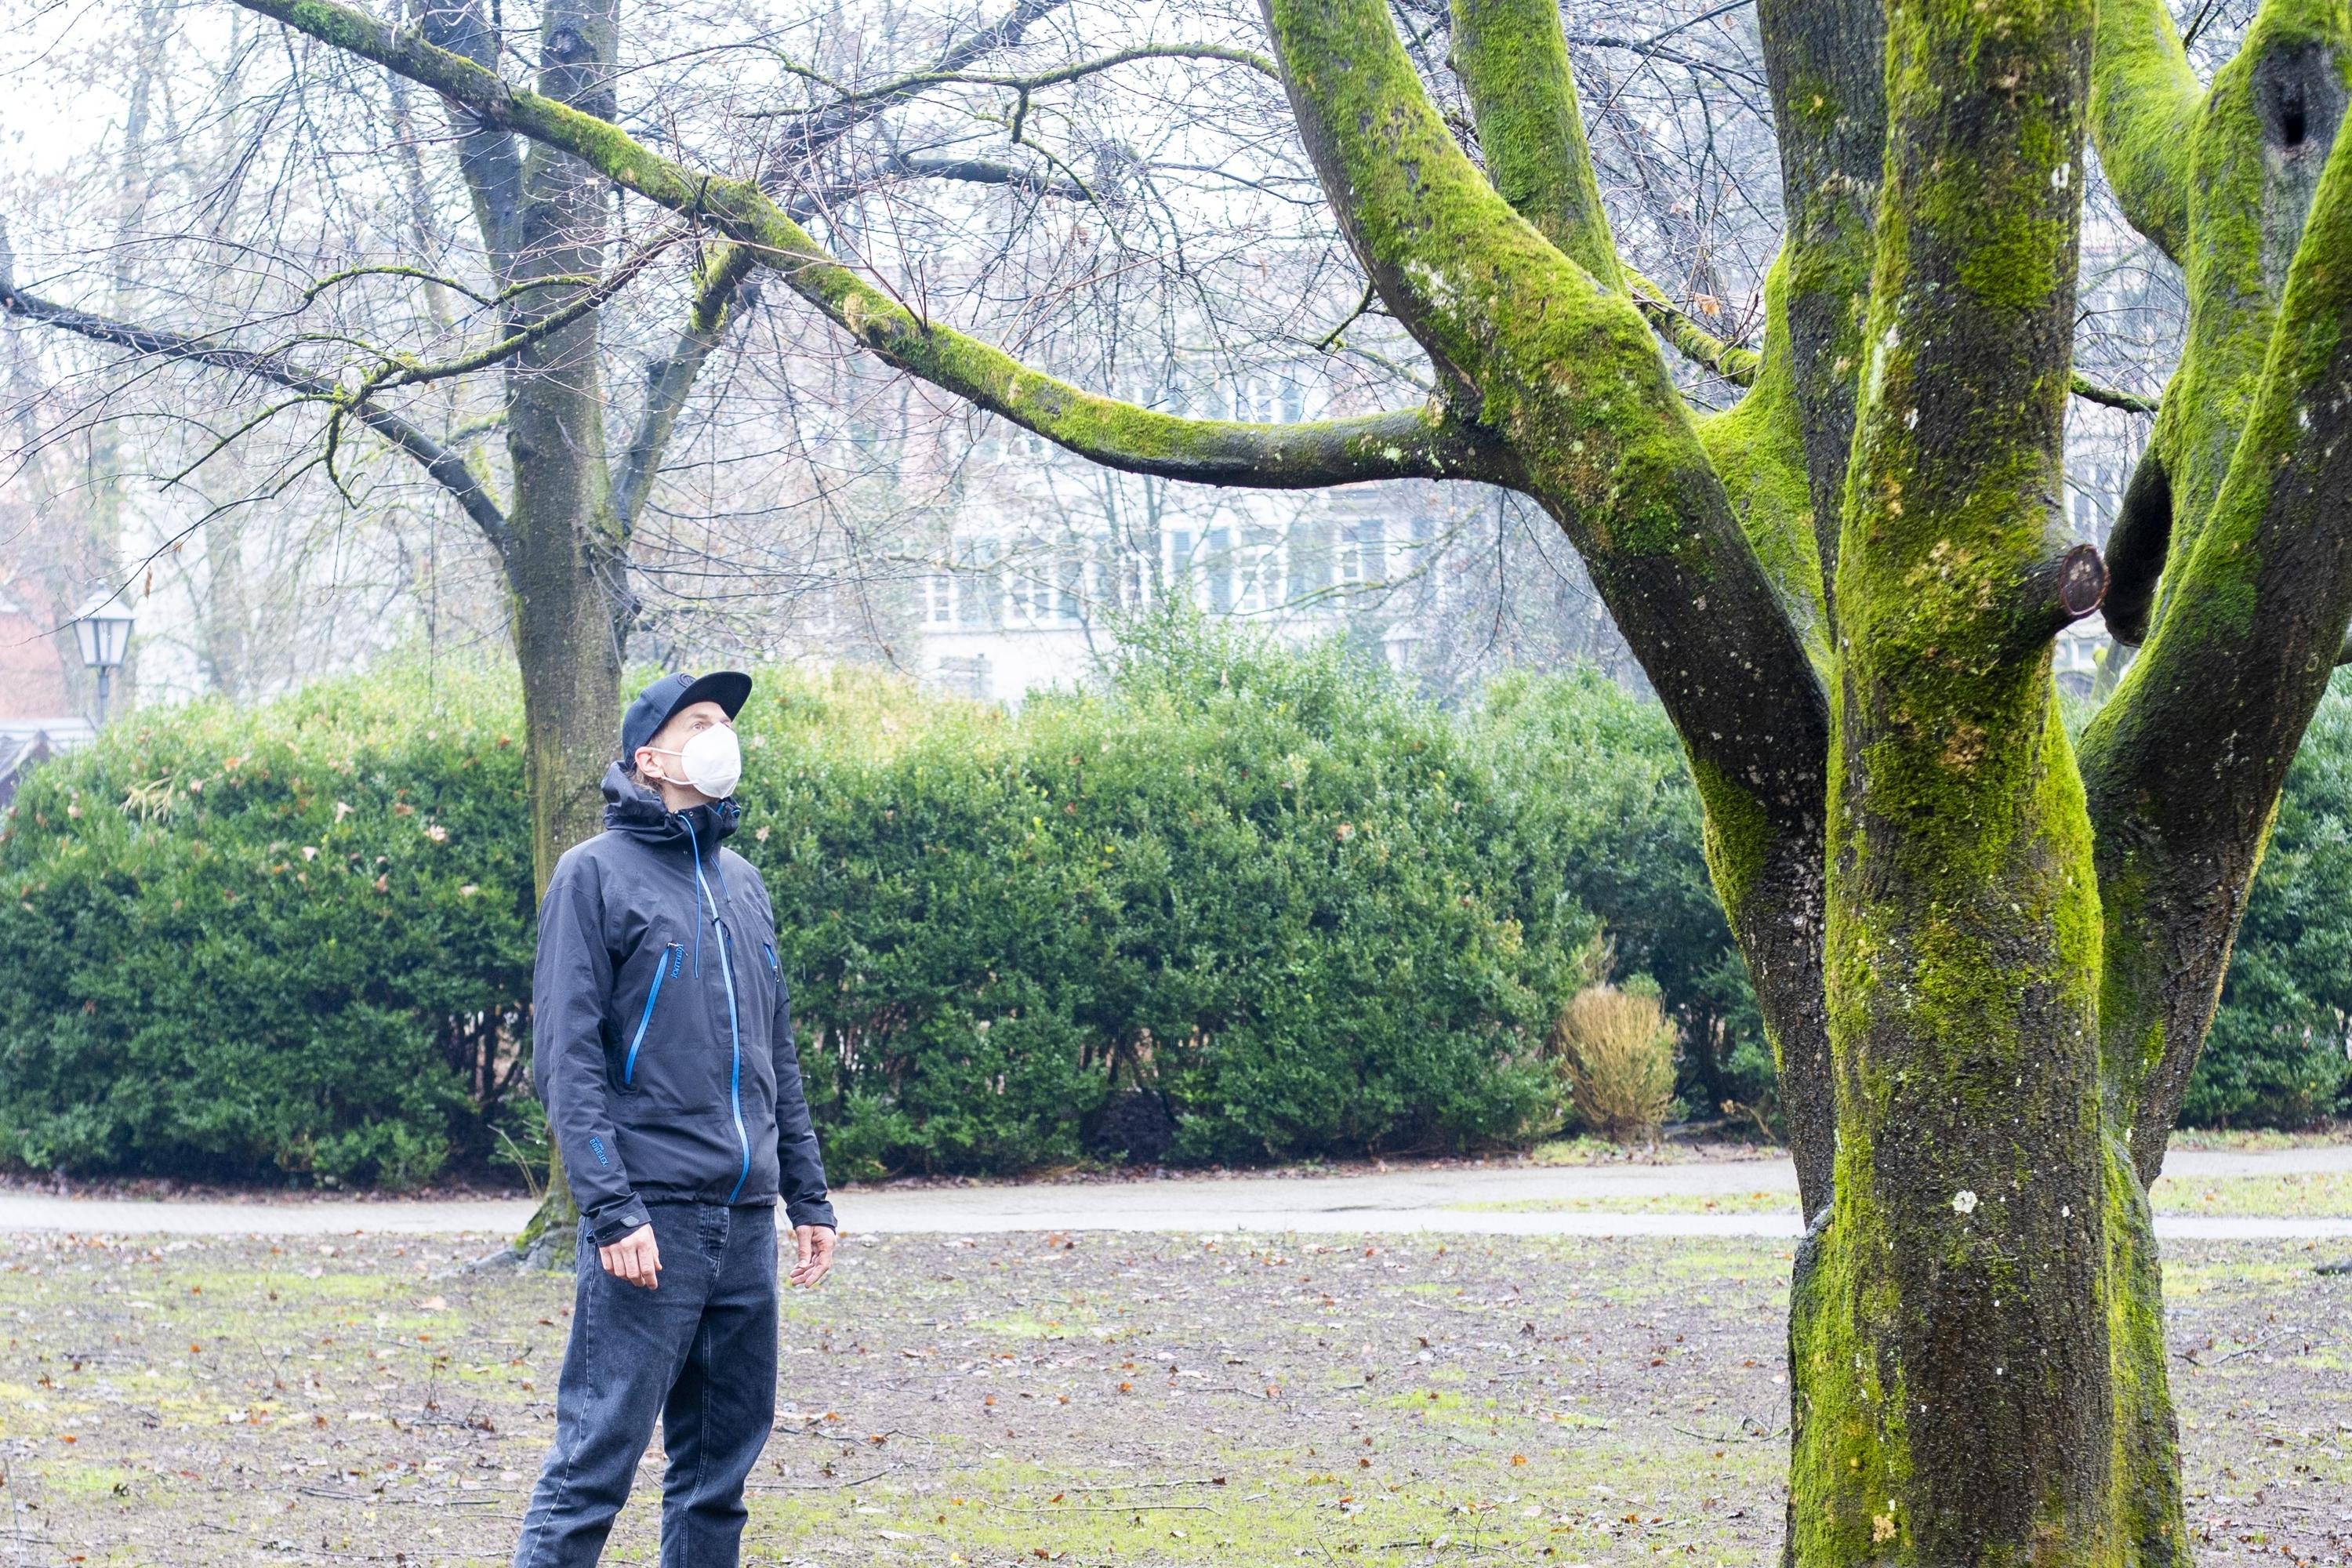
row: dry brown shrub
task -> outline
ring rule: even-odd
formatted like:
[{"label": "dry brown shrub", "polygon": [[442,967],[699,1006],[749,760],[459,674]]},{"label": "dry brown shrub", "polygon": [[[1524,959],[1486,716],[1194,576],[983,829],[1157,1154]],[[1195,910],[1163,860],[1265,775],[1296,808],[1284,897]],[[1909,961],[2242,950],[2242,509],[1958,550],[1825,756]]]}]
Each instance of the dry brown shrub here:
[{"label": "dry brown shrub", "polygon": [[1621,1144],[1646,1141],[1659,1131],[1674,1101],[1675,1031],[1655,997],[1597,984],[1576,994],[1554,1026],[1552,1047],[1569,1076],[1575,1110],[1589,1130]]}]

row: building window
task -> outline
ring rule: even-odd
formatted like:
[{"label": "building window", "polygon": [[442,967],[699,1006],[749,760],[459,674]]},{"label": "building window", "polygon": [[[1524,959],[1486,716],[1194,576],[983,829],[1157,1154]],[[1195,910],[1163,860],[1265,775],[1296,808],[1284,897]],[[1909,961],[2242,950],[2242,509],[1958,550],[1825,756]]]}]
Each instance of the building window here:
[{"label": "building window", "polygon": [[1384,520],[1377,518],[1353,520],[1342,525],[1338,574],[1341,583],[1374,586],[1383,582],[1386,574]]},{"label": "building window", "polygon": [[1238,564],[1240,578],[1236,598],[1237,607],[1247,614],[1274,608],[1280,582],[1278,553],[1281,537],[1273,528],[1254,523],[1244,526],[1242,535],[1244,546]]},{"label": "building window", "polygon": [[1330,529],[1327,522],[1299,521],[1293,523],[1287,538],[1287,599],[1296,605],[1328,587],[1330,573],[1329,545]]},{"label": "building window", "polygon": [[986,654],[966,657],[948,657],[940,659],[938,670],[940,683],[952,692],[977,700],[988,700],[992,695],[991,663]]},{"label": "building window", "polygon": [[1230,530],[1222,528],[1209,530],[1204,541],[1209,583],[1210,607],[1213,613],[1229,614],[1234,606],[1234,564]]},{"label": "building window", "polygon": [[989,627],[997,625],[1001,613],[1000,590],[996,571],[998,542],[994,538],[983,537],[961,542],[958,547],[956,589],[958,625],[970,627]]}]

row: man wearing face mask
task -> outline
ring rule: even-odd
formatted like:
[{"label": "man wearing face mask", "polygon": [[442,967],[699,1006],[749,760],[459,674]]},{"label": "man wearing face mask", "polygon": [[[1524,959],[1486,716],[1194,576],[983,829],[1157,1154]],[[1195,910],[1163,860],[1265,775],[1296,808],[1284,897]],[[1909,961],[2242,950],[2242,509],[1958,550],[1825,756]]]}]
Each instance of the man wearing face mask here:
[{"label": "man wearing face mask", "polygon": [[626,710],[617,761],[604,777],[605,831],[562,857],[542,903],[533,989],[534,1077],[582,1215],[575,1306],[557,1394],[557,1434],[525,1517],[515,1568],[572,1568],[595,1563],[658,1417],[667,1450],[660,1556],[665,1568],[725,1568],[739,1562],[743,1484],[772,1426],[778,1360],[778,1201],[793,1232],[793,1284],[814,1286],[831,1268],[835,1224],[798,1068],[770,899],[754,868],[721,843],[735,830],[740,759],[731,721],[751,692],[750,677],[729,671],[658,679]]}]

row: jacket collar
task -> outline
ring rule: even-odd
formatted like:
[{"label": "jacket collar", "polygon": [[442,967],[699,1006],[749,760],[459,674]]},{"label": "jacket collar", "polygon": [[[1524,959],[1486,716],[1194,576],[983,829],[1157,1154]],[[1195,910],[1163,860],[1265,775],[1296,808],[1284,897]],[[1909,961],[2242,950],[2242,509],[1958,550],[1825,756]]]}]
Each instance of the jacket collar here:
[{"label": "jacket collar", "polygon": [[609,765],[601,787],[606,803],[604,816],[605,827],[647,844],[713,847],[735,831],[741,813],[734,798],[693,806],[683,812],[668,812],[657,792],[630,780],[617,761]]}]

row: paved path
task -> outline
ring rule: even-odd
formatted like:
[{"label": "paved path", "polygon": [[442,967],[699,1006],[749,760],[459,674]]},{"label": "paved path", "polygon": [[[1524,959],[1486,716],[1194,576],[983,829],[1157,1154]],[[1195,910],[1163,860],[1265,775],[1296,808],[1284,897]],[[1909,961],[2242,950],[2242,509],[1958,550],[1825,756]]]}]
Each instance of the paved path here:
[{"label": "paved path", "polygon": [[[837,1195],[836,1205],[852,1230],[889,1233],[1095,1230],[1141,1232],[1268,1232],[1795,1237],[1794,1170],[1785,1159],[1589,1167],[1417,1167],[1349,1175],[1258,1175],[1126,1181],[851,1189]],[[532,1205],[523,1201],[396,1202],[329,1201],[184,1202],[81,1199],[0,1191],[0,1232],[65,1229],[86,1234],[283,1235],[513,1233],[529,1217]],[[2167,1173],[2195,1181],[2236,1176],[2352,1171],[2352,1144],[2258,1152],[2176,1151],[2168,1160]],[[2352,1218],[2283,1219],[2176,1215],[2158,1218],[2159,1236],[2178,1238],[2294,1239],[2352,1237]],[[1660,1197],[1746,1196],[1756,1194],[1788,1195],[1786,1211],[1757,1213],[1636,1213],[1461,1205],[1632,1203]]]}]

